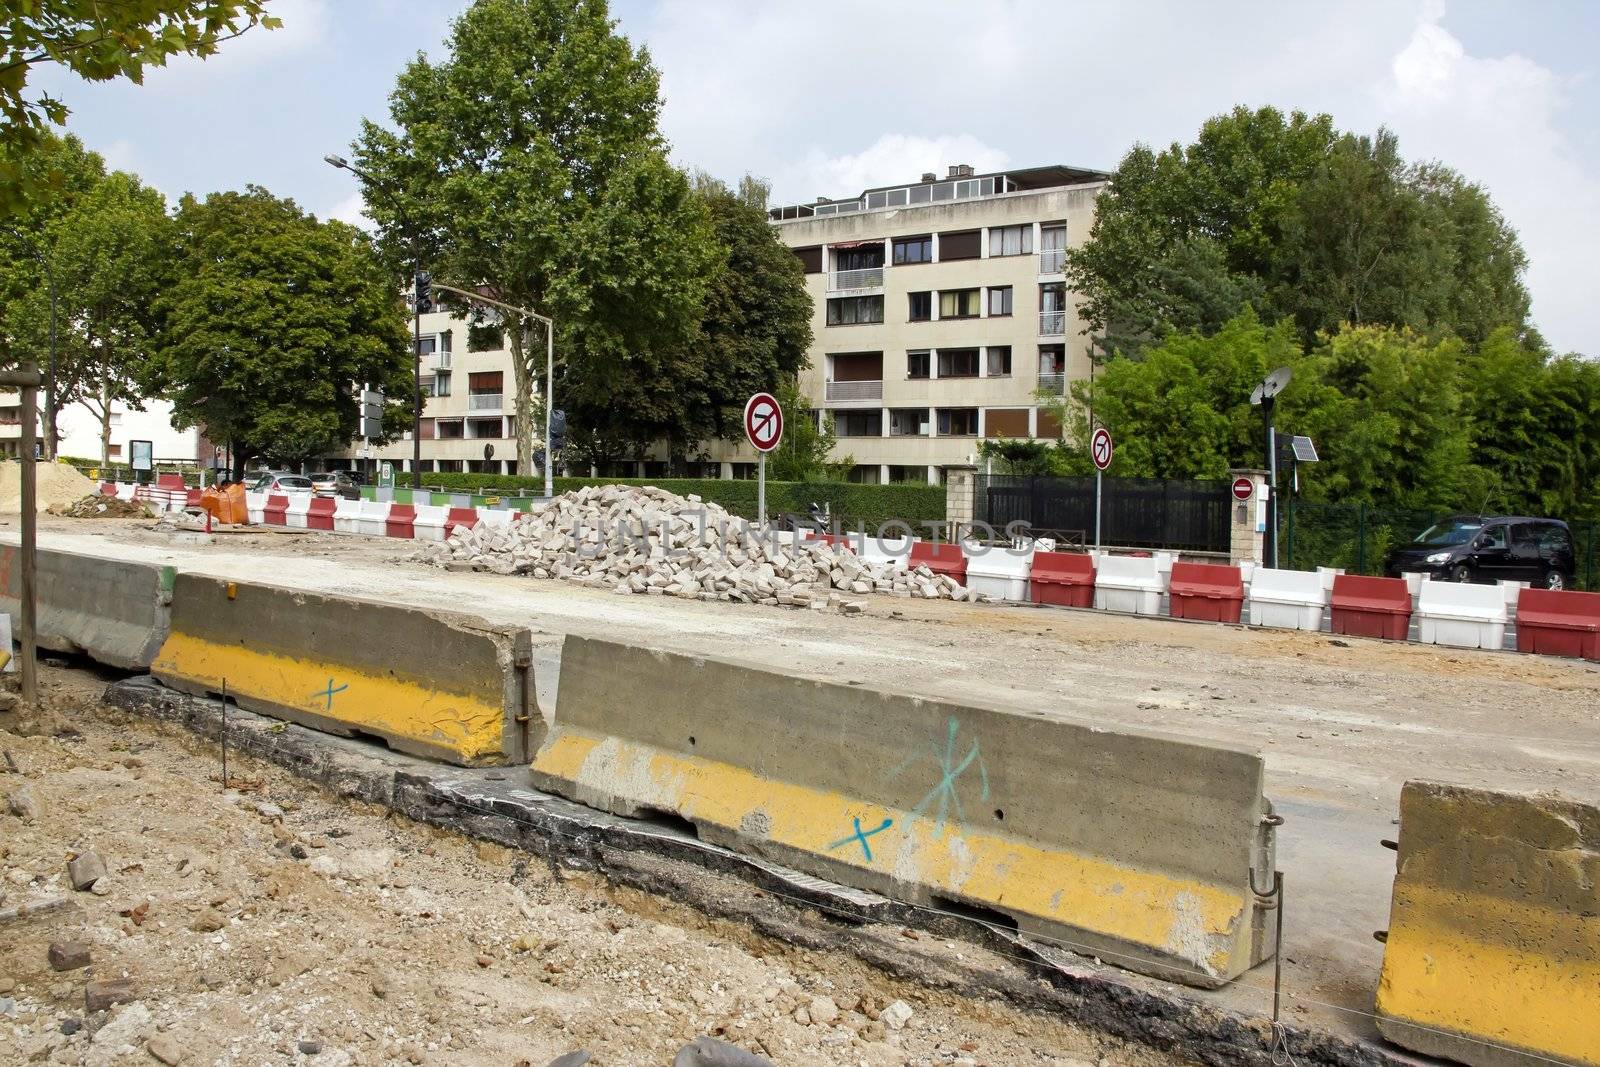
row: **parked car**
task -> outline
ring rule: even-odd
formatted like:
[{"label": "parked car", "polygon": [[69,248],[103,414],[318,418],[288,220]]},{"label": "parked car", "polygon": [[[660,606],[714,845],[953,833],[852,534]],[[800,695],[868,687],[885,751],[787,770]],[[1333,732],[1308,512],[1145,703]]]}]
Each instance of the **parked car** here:
[{"label": "parked car", "polygon": [[283,472],[263,471],[248,488],[250,492],[297,493],[313,493],[313,485],[310,479],[304,476]]},{"label": "parked car", "polygon": [[1526,581],[1552,590],[1572,587],[1577,563],[1570,528],[1560,520],[1520,516],[1485,516],[1457,515],[1430,526],[1413,541],[1391,549],[1385,561],[1385,572],[1391,576],[1414,571],[1449,581],[1491,583],[1502,580]]},{"label": "parked car", "polygon": [[347,499],[360,499],[359,484],[353,480],[346,471],[332,471],[311,475],[310,479],[315,495],[327,497],[341,497]]}]

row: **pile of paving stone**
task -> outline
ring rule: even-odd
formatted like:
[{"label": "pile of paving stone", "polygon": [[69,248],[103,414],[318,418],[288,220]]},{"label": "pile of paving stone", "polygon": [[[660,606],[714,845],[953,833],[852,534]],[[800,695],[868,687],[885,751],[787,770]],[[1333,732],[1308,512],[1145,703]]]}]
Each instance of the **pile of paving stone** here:
[{"label": "pile of paving stone", "polygon": [[642,594],[856,611],[861,605],[844,600],[844,594],[882,594],[929,599],[975,600],[979,598],[954,580],[920,565],[907,570],[891,562],[864,559],[846,548],[818,540],[794,542],[790,535],[765,531],[696,496],[683,497],[655,487],[610,485],[585,488],[531,506],[529,512],[511,524],[481,523],[470,529],[458,525],[446,541],[426,543],[419,553],[423,561],[452,570],[475,570],[573,581],[623,594]]}]

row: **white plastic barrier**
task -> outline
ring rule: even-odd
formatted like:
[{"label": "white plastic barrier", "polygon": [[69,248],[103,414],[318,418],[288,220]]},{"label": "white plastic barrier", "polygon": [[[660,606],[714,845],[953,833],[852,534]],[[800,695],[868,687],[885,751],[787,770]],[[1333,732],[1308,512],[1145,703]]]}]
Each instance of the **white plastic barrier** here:
[{"label": "white plastic barrier", "polygon": [[133,483],[122,483],[120,482],[116,484],[115,495],[117,499],[125,501],[130,501],[134,499],[137,486]]},{"label": "white plastic barrier", "polygon": [[1507,592],[1497,586],[1432,581],[1422,583],[1418,601],[1419,641],[1425,643],[1494,650],[1503,649],[1507,619]]},{"label": "white plastic barrier", "polygon": [[890,565],[899,570],[908,570],[912,538],[895,539],[887,538],[880,540],[869,532],[859,544],[855,538],[851,538],[851,545],[859,550],[862,559]]},{"label": "white plastic barrier", "polygon": [[415,540],[443,541],[446,536],[445,528],[450,508],[444,506],[416,505],[413,529]]},{"label": "white plastic barrier", "polygon": [[344,533],[358,533],[361,501],[339,498],[336,503],[334,518],[334,531]]},{"label": "white plastic barrier", "polygon": [[307,518],[313,494],[305,493],[288,494],[288,502],[285,514],[286,527],[303,529],[307,528]]},{"label": "white plastic barrier", "polygon": [[264,523],[264,512],[268,494],[247,492],[245,495],[247,512],[249,520],[252,524],[260,525]]},{"label": "white plastic barrier", "polygon": [[481,524],[488,526],[509,527],[513,521],[516,512],[510,509],[500,508],[476,507],[476,511]]},{"label": "white plastic barrier", "polygon": [[1097,609],[1144,615],[1159,615],[1167,577],[1161,570],[1161,560],[1151,557],[1117,556],[1102,553],[1097,560],[1093,606]]},{"label": "white plastic barrier", "polygon": [[386,522],[391,502],[383,501],[370,501],[362,500],[360,504],[360,509],[355,532],[370,536],[386,536]]},{"label": "white plastic barrier", "polygon": [[1025,603],[1029,601],[1029,578],[1031,574],[1034,550],[1030,543],[1025,549],[1009,549],[1003,546],[983,545],[964,542],[962,548],[967,561],[966,585],[969,590],[1001,600]]},{"label": "white plastic barrier", "polygon": [[1253,570],[1249,593],[1250,607],[1250,625],[1316,631],[1321,629],[1323,611],[1327,603],[1332,579],[1317,571],[1301,571],[1258,567]]}]

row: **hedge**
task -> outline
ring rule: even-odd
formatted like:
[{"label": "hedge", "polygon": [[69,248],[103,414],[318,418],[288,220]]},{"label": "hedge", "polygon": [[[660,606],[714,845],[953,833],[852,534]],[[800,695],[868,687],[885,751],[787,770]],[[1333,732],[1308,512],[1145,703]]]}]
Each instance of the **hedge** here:
[{"label": "hedge", "polygon": [[[812,502],[829,507],[844,529],[860,524],[871,530],[894,518],[920,528],[921,523],[945,519],[945,488],[917,483],[867,484],[839,482],[767,482],[767,505],[769,516],[789,512],[804,516]],[[694,495],[750,520],[756,517],[758,484],[753,480],[667,478],[649,479],[557,477],[554,481],[555,492],[562,493],[588,486],[614,484],[656,486],[682,496]],[[459,473],[424,473],[424,488],[449,492],[525,496],[542,494],[542,481],[503,475]]]}]

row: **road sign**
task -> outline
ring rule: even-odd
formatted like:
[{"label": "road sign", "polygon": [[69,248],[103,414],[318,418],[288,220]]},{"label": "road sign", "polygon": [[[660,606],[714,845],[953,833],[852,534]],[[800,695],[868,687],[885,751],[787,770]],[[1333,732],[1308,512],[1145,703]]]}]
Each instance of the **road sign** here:
[{"label": "road sign", "polygon": [[1254,482],[1247,477],[1242,476],[1235,479],[1232,484],[1232,494],[1238,501],[1247,501],[1252,498],[1255,492]]},{"label": "road sign", "polygon": [[1108,430],[1102,427],[1095,430],[1091,439],[1091,457],[1098,470],[1103,471],[1108,468],[1112,460],[1114,449],[1112,438]]},{"label": "road sign", "polygon": [[781,408],[777,400],[770,393],[755,393],[747,402],[744,414],[744,423],[748,439],[760,453],[770,452],[778,445],[783,429],[783,418]]}]

